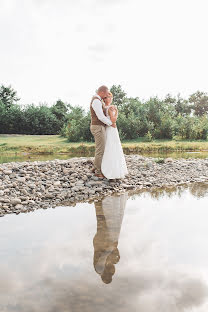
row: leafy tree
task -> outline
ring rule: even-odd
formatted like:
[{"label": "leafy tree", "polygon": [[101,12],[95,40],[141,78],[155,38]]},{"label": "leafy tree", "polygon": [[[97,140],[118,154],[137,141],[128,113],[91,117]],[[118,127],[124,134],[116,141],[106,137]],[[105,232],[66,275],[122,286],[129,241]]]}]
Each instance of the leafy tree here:
[{"label": "leafy tree", "polygon": [[176,96],[178,97],[173,97],[169,94],[167,94],[164,100],[165,103],[170,105],[171,106],[175,109],[175,114],[176,116],[180,114],[183,116],[190,115],[192,107],[189,103],[189,101],[185,99],[181,98],[180,93]]},{"label": "leafy tree", "polygon": [[50,109],[51,111],[55,116],[57,121],[56,124],[56,129],[54,129],[56,133],[60,132],[60,131],[64,124],[67,120],[67,116],[68,108],[70,107],[69,103],[68,105],[64,103],[64,102],[59,99],[56,103],[57,104],[53,105]]},{"label": "leafy tree", "polygon": [[8,133],[6,132],[5,132],[7,127],[7,121],[6,112],[6,108],[3,102],[0,99],[0,133]]},{"label": "leafy tree", "polygon": [[192,103],[193,111],[194,109],[194,114],[198,116],[202,116],[204,114],[208,113],[208,97],[207,93],[198,91],[196,93],[192,94],[189,98],[189,102]]},{"label": "leafy tree", "polygon": [[7,87],[3,85],[1,85],[0,88],[0,99],[5,106],[7,110],[8,109],[19,101],[20,99],[17,95],[17,93],[10,85]]},{"label": "leafy tree", "polygon": [[77,142],[81,140],[80,133],[81,126],[80,121],[73,119],[75,120],[70,120],[72,121],[68,124],[67,129],[67,131],[66,136],[67,136],[69,141],[72,142]]},{"label": "leafy tree", "polygon": [[30,104],[23,112],[24,120],[24,129],[26,134],[57,134],[57,129],[59,129],[59,124],[57,119],[55,115],[51,112],[50,108],[44,105],[34,106],[34,104]]},{"label": "leafy tree", "polygon": [[167,113],[161,114],[160,120],[160,124],[152,131],[154,135],[155,138],[161,139],[163,138],[172,139],[174,134],[174,121],[170,114],[166,112]]},{"label": "leafy tree", "polygon": [[68,111],[68,107],[69,107],[71,106],[64,103],[64,102],[59,99],[60,100],[57,100],[56,104],[51,107],[51,110],[54,115],[56,115],[57,119],[60,120],[65,120],[66,118],[66,114]]},{"label": "leafy tree", "polygon": [[85,111],[81,106],[77,105],[78,106],[73,106],[69,104],[69,107],[70,111],[67,115],[67,119],[69,122],[74,119],[77,120],[78,120],[82,119],[83,115],[84,117]]},{"label": "leafy tree", "polygon": [[146,106],[147,112],[147,116],[148,120],[154,123],[154,125],[159,125],[161,121],[161,113],[163,109],[163,102],[161,101],[156,97],[152,98],[151,98],[146,102],[143,104]]},{"label": "leafy tree", "polygon": [[[80,141],[92,141],[93,137],[90,130],[90,126],[91,118],[90,111],[87,112],[87,115],[84,109],[80,106],[75,106],[69,105],[70,111],[67,116],[67,126],[64,126],[64,130],[62,127],[61,134],[67,137],[69,141],[73,142]],[[65,133],[64,131],[65,128]]]},{"label": "leafy tree", "polygon": [[133,112],[136,116],[138,116],[144,111],[143,106],[144,105],[140,102],[139,98],[133,98],[129,97],[131,98],[126,98],[124,103],[120,109],[119,107],[119,111],[122,111],[125,115],[126,117],[130,116],[128,115]]},{"label": "leafy tree", "polygon": [[208,117],[205,115],[198,117],[192,117],[192,124],[191,128],[190,135],[189,139],[198,140],[206,140],[208,135]]},{"label": "leafy tree", "polygon": [[122,89],[121,85],[115,86],[117,85],[113,85],[110,89],[111,93],[112,91],[113,97],[113,104],[118,106],[118,108],[119,108],[124,105],[126,98],[126,93]]},{"label": "leafy tree", "polygon": [[88,111],[88,113],[84,115],[81,121],[81,136],[84,142],[85,141],[92,141],[94,139],[92,135],[90,130],[91,116],[90,111]]},{"label": "leafy tree", "polygon": [[[124,138],[129,139],[130,137],[135,138],[139,136],[144,136],[148,131],[152,131],[154,127],[154,123],[150,120],[148,118],[148,107],[137,98],[126,98],[125,103],[119,110],[118,120],[117,122],[119,130],[119,132],[122,136],[122,138]],[[133,126],[135,128],[132,128],[132,124]]]},{"label": "leafy tree", "polygon": [[24,127],[22,127],[22,123],[23,117],[21,109],[18,105],[14,105],[9,108],[6,108],[4,104],[0,101],[0,133],[6,133],[10,134],[17,133],[23,133],[20,131],[24,130]]}]

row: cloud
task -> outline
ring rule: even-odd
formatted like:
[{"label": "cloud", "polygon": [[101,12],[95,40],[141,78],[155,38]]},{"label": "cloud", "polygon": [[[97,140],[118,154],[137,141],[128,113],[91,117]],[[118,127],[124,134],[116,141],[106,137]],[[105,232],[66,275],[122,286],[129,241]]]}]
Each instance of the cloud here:
[{"label": "cloud", "polygon": [[105,26],[105,31],[109,33],[112,33],[116,31],[116,25],[112,23],[106,23]]},{"label": "cloud", "polygon": [[96,44],[92,44],[88,46],[88,50],[92,52],[94,52],[100,54],[108,52],[111,48],[111,46],[107,44],[103,43],[94,43]]},{"label": "cloud", "polygon": [[110,6],[119,5],[119,6],[123,4],[128,4],[128,5],[134,0],[94,0],[94,5],[97,4],[95,5],[102,6]]},{"label": "cloud", "polygon": [[[88,309],[93,312],[98,311],[105,312],[103,311],[112,310],[116,312],[136,311],[145,312],[156,312],[160,311],[177,312],[189,311],[194,308],[201,307],[207,298],[208,292],[207,285],[198,278],[177,272],[161,269],[161,271],[145,270],[142,269],[131,275],[127,271],[119,276],[112,284],[102,286],[100,280],[96,281],[88,275],[83,274],[83,278],[79,276],[76,278],[70,276],[70,272],[59,272],[59,275],[49,272],[38,281],[34,281],[21,289],[24,294],[17,293],[12,295],[14,299],[10,303],[10,307],[17,305],[22,312],[26,312],[30,311],[37,312],[47,312],[67,310],[74,311],[79,311]],[[0,307],[6,312],[11,311],[6,308],[7,304],[3,304],[2,297]],[[45,301],[47,297],[51,299],[47,301],[47,306]]]},{"label": "cloud", "polygon": [[83,33],[87,31],[88,27],[88,25],[84,23],[80,23],[76,25],[75,26],[74,28],[75,32],[79,33]]},{"label": "cloud", "polygon": [[105,60],[107,56],[112,49],[112,48],[109,44],[101,43],[96,43],[88,46],[89,58],[94,62],[99,62],[97,63],[105,62]]}]

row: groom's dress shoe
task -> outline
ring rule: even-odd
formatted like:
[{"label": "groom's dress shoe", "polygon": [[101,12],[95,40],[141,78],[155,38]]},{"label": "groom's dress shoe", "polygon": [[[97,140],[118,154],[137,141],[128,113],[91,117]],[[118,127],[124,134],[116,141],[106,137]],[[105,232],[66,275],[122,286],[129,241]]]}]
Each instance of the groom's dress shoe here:
[{"label": "groom's dress shoe", "polygon": [[94,175],[100,178],[104,178],[106,177],[102,174],[96,174]]}]

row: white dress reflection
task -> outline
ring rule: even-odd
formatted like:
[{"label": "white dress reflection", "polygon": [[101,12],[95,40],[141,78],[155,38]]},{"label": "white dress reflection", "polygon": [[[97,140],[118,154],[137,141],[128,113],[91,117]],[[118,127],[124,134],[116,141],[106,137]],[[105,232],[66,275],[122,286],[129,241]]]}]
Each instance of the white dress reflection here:
[{"label": "white dress reflection", "polygon": [[124,193],[124,194],[105,197],[104,199],[94,203],[96,211],[97,223],[97,232],[93,240],[94,250],[94,267],[96,272],[100,275],[103,282],[107,284],[112,281],[112,277],[115,272],[115,264],[119,262],[120,256],[118,248],[118,242],[126,203],[128,196],[128,192]]}]

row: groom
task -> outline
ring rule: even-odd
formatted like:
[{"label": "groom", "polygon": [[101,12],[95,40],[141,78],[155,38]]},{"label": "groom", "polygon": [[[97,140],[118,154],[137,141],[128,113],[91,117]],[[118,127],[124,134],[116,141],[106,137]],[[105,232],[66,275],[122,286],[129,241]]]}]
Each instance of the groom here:
[{"label": "groom", "polygon": [[103,85],[98,88],[96,95],[94,95],[91,101],[90,106],[91,119],[90,130],[93,136],[94,136],[95,144],[95,158],[94,163],[95,171],[95,175],[100,178],[104,178],[104,176],[101,171],[101,167],[102,159],[104,153],[105,143],[106,134],[105,133],[105,127],[108,126],[116,127],[116,123],[113,123],[105,116],[104,111],[104,106],[103,99],[105,99],[108,95],[109,91],[108,87],[107,87]]}]

